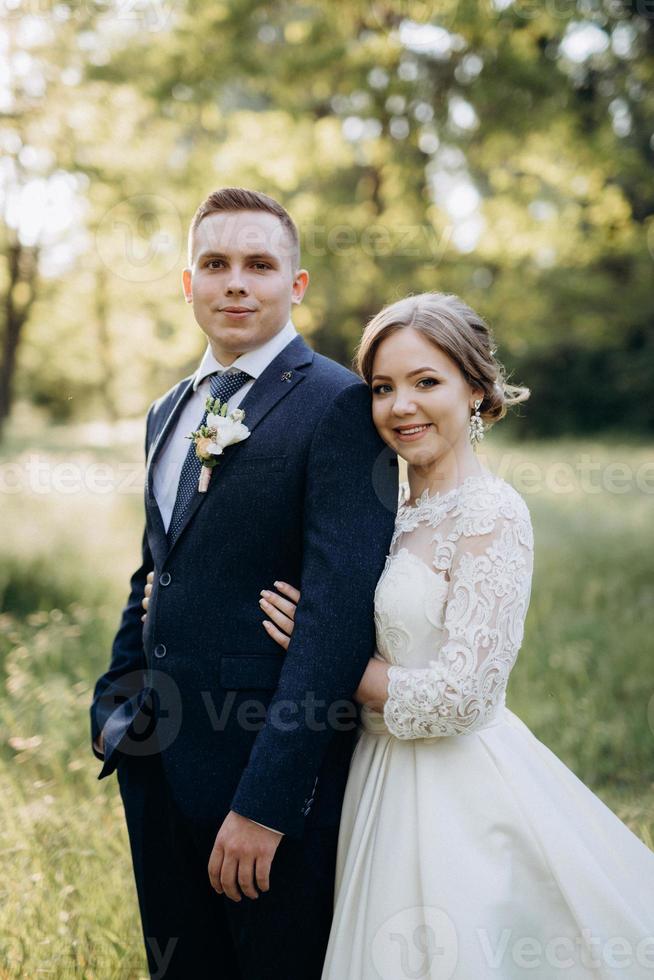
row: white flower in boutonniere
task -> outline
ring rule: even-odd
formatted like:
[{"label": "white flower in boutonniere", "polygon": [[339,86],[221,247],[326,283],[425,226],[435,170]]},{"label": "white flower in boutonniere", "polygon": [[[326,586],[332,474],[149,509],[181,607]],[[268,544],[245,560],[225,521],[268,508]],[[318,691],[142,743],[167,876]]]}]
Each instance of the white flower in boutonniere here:
[{"label": "white flower in boutonniere", "polygon": [[209,397],[206,402],[207,419],[205,424],[188,436],[194,442],[196,455],[202,464],[198,487],[198,492],[207,492],[212,469],[218,464],[219,459],[226,447],[244,440],[250,436],[250,430],[242,423],[246,413],[239,408],[227,415],[227,402],[221,405],[220,400]]}]

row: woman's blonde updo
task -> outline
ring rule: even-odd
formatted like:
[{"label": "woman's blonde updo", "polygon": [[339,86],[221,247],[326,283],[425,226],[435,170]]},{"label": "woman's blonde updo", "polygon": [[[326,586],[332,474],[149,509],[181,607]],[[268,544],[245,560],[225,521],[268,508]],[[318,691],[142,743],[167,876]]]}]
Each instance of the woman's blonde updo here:
[{"label": "woman's blonde updo", "polygon": [[508,407],[526,400],[530,394],[529,388],[508,384],[502,365],[495,357],[495,348],[490,329],[482,317],[455,295],[436,292],[428,292],[404,298],[383,308],[366,326],[355,355],[355,369],[370,387],[373,374],[373,363],[377,349],[383,340],[400,329],[411,326],[455,361],[470,386],[483,392],[483,400],[479,410],[483,421],[491,425],[505,416]]}]

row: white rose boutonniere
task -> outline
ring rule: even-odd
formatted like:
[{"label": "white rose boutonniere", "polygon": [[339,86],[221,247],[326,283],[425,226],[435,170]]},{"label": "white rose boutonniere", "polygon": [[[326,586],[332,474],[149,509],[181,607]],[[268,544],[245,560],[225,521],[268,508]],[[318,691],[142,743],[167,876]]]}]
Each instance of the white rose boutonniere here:
[{"label": "white rose boutonniere", "polygon": [[202,464],[198,486],[198,492],[207,492],[212,470],[217,464],[226,447],[244,440],[250,436],[250,430],[242,423],[246,413],[239,408],[227,414],[227,403],[221,404],[220,400],[209,397],[206,402],[207,419],[205,424],[188,436],[194,442],[196,455]]}]

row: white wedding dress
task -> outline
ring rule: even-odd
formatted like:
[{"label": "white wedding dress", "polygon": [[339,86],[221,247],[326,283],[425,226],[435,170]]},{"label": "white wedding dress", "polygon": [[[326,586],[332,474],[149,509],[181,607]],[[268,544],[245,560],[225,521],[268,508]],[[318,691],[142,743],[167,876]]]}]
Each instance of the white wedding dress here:
[{"label": "white wedding dress", "polygon": [[337,866],[335,912],[322,980],[545,980],[654,979],[654,855],[505,705],[505,688],[521,644],[531,585],[534,538],[527,506],[510,484],[484,473],[443,494],[423,494],[414,506],[401,504],[387,562],[374,596],[378,655],[389,664],[389,696],[383,715],[364,709],[360,736],[353,756],[342,815]]}]

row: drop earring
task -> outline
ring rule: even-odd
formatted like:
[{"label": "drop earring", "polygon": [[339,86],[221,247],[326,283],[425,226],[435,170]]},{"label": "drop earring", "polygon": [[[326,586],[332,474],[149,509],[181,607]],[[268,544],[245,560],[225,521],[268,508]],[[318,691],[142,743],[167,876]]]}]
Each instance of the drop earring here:
[{"label": "drop earring", "polygon": [[482,403],[482,399],[477,399],[474,403],[475,413],[470,417],[469,430],[469,436],[473,447],[481,441],[484,437],[485,426],[480,414],[479,410]]}]

